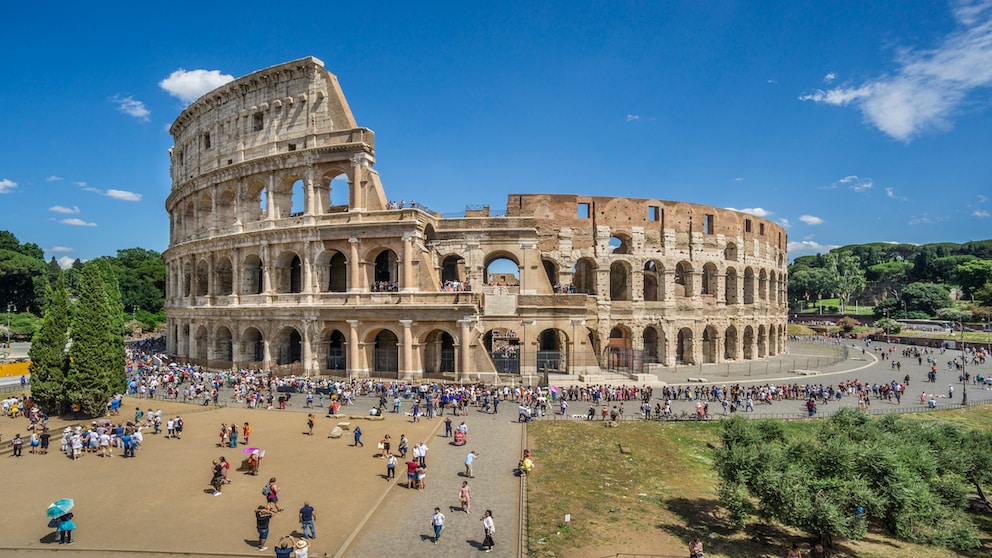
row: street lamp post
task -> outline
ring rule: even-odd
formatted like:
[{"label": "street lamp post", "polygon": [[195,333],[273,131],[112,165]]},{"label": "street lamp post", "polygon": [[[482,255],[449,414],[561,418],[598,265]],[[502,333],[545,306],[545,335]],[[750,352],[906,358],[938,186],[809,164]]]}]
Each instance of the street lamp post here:
[{"label": "street lamp post", "polygon": [[7,309],[7,333],[6,347],[9,351],[11,347],[11,312],[15,309],[12,302],[8,302]]},{"label": "street lamp post", "polygon": [[959,326],[961,327],[961,339],[962,365],[961,370],[962,396],[962,406],[967,406],[967,385],[968,381],[966,369],[967,357],[964,342],[964,329],[963,322],[959,322]]}]

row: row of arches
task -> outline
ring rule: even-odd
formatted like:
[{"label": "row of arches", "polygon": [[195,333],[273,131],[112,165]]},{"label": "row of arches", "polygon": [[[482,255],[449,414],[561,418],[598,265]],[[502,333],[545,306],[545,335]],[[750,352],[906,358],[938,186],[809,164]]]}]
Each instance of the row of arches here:
[{"label": "row of arches", "polygon": [[342,164],[326,169],[308,184],[302,174],[294,173],[275,179],[253,178],[238,184],[223,184],[197,193],[172,210],[172,240],[178,241],[206,231],[228,227],[237,223],[245,223],[269,219],[280,219],[302,215],[321,215],[333,212],[332,203],[343,207],[348,205],[350,184],[349,169]]}]

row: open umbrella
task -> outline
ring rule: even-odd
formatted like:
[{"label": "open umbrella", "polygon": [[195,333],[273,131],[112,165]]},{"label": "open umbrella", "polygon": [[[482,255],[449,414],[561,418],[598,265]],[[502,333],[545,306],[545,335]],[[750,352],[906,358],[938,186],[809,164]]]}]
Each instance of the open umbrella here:
[{"label": "open umbrella", "polygon": [[61,499],[51,504],[46,511],[46,517],[51,518],[55,518],[64,515],[70,511],[74,505],[74,501],[71,499]]},{"label": "open umbrella", "polygon": [[250,454],[257,450],[259,450],[259,448],[255,447],[250,447],[248,448],[244,448],[243,451],[244,454]]}]

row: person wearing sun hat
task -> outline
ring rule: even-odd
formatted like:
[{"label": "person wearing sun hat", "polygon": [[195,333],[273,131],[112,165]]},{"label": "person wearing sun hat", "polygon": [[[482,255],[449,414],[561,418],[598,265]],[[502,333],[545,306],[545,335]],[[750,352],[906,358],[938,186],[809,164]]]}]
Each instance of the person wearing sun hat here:
[{"label": "person wearing sun hat", "polygon": [[308,558],[309,548],[309,541],[302,539],[296,539],[294,544],[294,548],[295,558]]}]

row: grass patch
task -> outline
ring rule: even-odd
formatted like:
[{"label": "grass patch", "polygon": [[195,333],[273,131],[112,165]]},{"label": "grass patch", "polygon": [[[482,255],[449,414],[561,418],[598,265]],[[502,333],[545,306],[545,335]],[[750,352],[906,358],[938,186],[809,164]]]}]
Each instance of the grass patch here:
[{"label": "grass patch", "polygon": [[[809,539],[797,530],[779,525],[755,523],[746,530],[739,530],[728,522],[715,493],[719,482],[712,467],[713,451],[706,444],[719,441],[719,423],[655,423],[627,422],[610,429],[601,421],[547,421],[528,424],[528,442],[537,466],[528,479],[528,544],[532,557],[561,557],[598,558],[619,553],[637,553],[684,556],[687,542],[696,535],[705,541],[707,557],[783,557],[794,541],[806,550]],[[907,558],[919,557],[950,558],[958,555],[945,550],[904,543],[872,530],[863,541],[838,540],[832,556]],[[992,428],[992,405],[916,416],[920,420],[941,420],[984,429]],[[811,425],[805,421],[784,422],[788,434],[808,433]],[[992,558],[988,539],[976,557]],[[992,517],[978,517],[980,527],[992,527]],[[620,445],[631,447],[631,454],[621,454]],[[571,521],[566,524],[564,514],[571,514]]]}]

